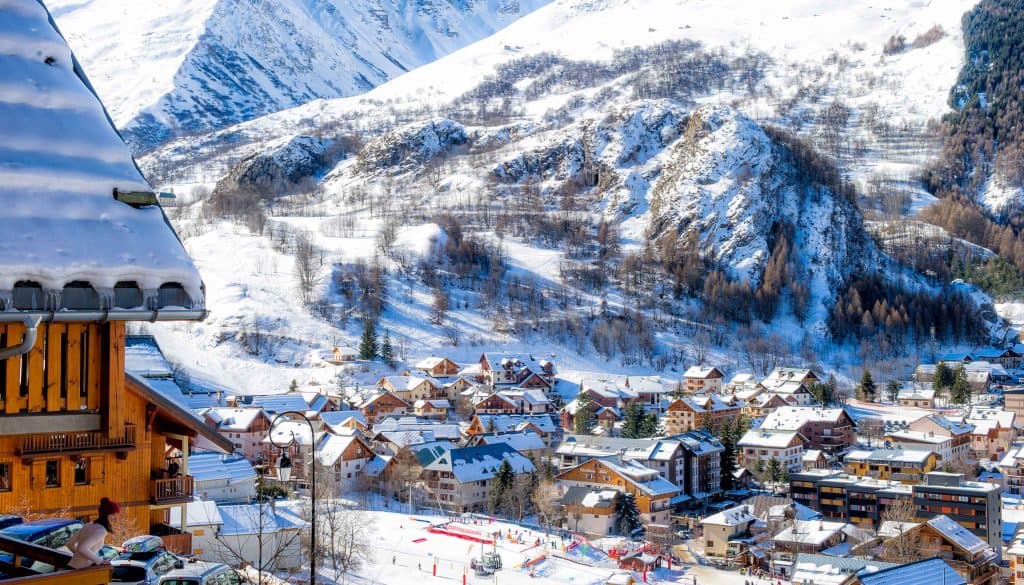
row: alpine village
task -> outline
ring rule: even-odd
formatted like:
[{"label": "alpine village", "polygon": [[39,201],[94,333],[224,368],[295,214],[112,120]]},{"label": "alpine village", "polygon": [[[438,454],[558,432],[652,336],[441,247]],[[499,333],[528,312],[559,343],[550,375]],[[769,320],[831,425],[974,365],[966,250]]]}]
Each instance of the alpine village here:
[{"label": "alpine village", "polygon": [[0,585],[220,585],[482,583],[589,585],[1024,585],[1024,4],[1019,0],[904,1],[590,0],[0,0]]}]

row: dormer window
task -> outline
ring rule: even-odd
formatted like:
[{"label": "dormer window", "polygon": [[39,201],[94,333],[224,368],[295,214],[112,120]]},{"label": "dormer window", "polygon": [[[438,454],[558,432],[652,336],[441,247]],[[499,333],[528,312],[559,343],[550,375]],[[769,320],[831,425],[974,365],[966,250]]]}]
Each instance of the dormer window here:
[{"label": "dormer window", "polygon": [[39,283],[32,281],[19,281],[14,286],[12,293],[12,303],[15,309],[22,310],[44,310],[45,296],[42,287]]},{"label": "dormer window", "polygon": [[144,300],[142,291],[136,282],[132,281],[121,281],[116,284],[114,288],[114,307],[121,309],[132,309],[144,306]]},{"label": "dormer window", "polygon": [[62,304],[63,308],[71,310],[95,310],[99,309],[99,296],[95,289],[87,282],[81,281],[75,281],[66,285],[63,290],[62,299]]}]

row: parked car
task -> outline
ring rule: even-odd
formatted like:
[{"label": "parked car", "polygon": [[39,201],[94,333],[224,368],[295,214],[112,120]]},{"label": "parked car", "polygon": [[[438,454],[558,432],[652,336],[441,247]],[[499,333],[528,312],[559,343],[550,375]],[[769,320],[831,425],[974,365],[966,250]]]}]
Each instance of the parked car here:
[{"label": "parked car", "polygon": [[149,535],[132,538],[122,544],[123,552],[111,562],[112,568],[111,582],[124,583],[134,585],[155,585],[160,577],[176,569],[184,566],[184,561],[176,555],[165,550],[162,540],[158,537]]},{"label": "parked car", "polygon": [[239,585],[248,582],[233,569],[227,565],[220,563],[193,561],[178,569],[173,570],[160,578],[159,585]]},{"label": "parked car", "polygon": [[16,515],[0,515],[0,530],[15,525],[24,523],[23,517]]},{"label": "parked car", "polygon": [[[69,552],[65,545],[68,540],[83,527],[83,523],[77,520],[54,518],[56,519],[44,519],[12,525],[0,530],[0,535],[64,552]],[[55,567],[42,563],[34,562],[26,558],[21,561],[22,565],[27,566],[38,572],[51,572]],[[0,552],[0,561],[13,562],[14,555]]]}]

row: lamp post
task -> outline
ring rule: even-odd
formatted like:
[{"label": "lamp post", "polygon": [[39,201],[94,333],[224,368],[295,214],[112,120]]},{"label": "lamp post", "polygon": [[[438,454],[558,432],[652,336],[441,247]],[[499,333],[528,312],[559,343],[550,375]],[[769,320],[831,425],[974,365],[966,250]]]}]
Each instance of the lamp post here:
[{"label": "lamp post", "polygon": [[279,481],[286,483],[291,479],[292,463],[284,450],[296,442],[293,430],[291,438],[287,443],[279,444],[275,441],[273,431],[278,421],[283,418],[297,416],[309,426],[310,431],[311,463],[310,467],[311,489],[310,565],[310,585],[316,585],[317,530],[316,513],[316,494],[317,496],[315,445],[315,431],[311,421],[303,413],[296,411],[286,411],[278,414],[271,423],[268,432],[268,438],[271,444],[282,450],[282,456],[279,460],[277,468]]}]

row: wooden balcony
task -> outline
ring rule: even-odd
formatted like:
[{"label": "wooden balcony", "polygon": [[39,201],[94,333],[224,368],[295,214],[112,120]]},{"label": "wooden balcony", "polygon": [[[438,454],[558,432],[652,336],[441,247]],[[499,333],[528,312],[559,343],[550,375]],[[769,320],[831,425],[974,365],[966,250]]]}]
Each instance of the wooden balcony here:
[{"label": "wooden balcony", "polygon": [[161,479],[155,479],[151,481],[151,503],[154,505],[166,505],[180,503],[186,503],[193,500],[194,490],[194,478],[191,476],[182,476],[180,477]]},{"label": "wooden balcony", "polygon": [[112,570],[110,565],[97,566],[74,570],[68,570],[0,580],[5,585],[106,585],[111,582]]},{"label": "wooden balcony", "polygon": [[[0,550],[13,556],[12,562],[0,561],[0,584],[78,585],[104,585],[111,582],[111,566],[102,566],[76,570],[67,570],[66,568],[71,558],[70,554],[6,537],[0,536]],[[39,573],[36,562],[51,565],[53,572]]]},{"label": "wooden balcony", "polygon": [[123,432],[111,438],[105,431],[94,431],[40,434],[28,436],[22,439],[18,454],[23,457],[43,455],[84,453],[94,451],[126,451],[136,448],[136,430],[134,425],[126,424]]}]

